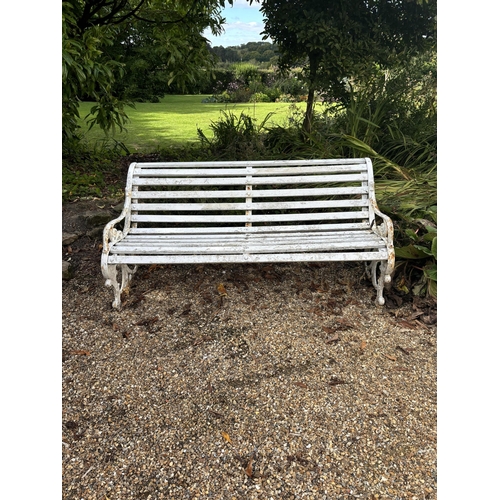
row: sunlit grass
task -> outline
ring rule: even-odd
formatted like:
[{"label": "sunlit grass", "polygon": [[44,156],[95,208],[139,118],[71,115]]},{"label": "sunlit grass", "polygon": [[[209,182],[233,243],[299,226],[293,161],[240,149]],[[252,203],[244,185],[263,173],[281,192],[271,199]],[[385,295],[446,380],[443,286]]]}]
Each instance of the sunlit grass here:
[{"label": "sunlit grass", "polygon": [[[230,112],[239,115],[242,111],[255,119],[257,123],[262,123],[269,112],[274,114],[266,125],[284,125],[290,116],[292,110],[290,103],[245,103],[231,104],[201,103],[207,95],[168,95],[158,103],[136,103],[135,108],[128,107],[126,111],[130,120],[126,125],[127,131],[117,132],[111,137],[125,144],[130,151],[137,151],[154,150],[160,147],[175,144],[185,144],[197,141],[197,128],[201,128],[207,137],[213,136],[213,132],[210,128],[210,124],[219,120],[223,111]],[[88,132],[83,118],[88,114],[93,103],[85,102],[80,104],[80,124],[85,133],[85,140],[91,144],[98,142],[106,138],[105,133],[95,127]],[[296,109],[305,110],[305,103],[298,103],[293,105]]]}]

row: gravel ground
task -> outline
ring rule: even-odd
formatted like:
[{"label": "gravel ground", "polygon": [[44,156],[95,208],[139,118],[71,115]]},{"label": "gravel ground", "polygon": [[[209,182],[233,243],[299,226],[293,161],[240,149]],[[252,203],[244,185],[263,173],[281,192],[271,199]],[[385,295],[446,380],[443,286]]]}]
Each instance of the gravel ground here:
[{"label": "gravel ground", "polygon": [[375,290],[363,277],[362,264],[306,264],[165,266],[140,267],[119,312],[111,309],[112,291],[105,287],[100,270],[99,240],[84,237],[69,248],[63,248],[63,256],[71,255],[76,270],[74,279],[63,281],[62,356],[62,498],[91,500],[146,499],[436,499],[436,396],[436,329],[426,304],[375,306]]}]

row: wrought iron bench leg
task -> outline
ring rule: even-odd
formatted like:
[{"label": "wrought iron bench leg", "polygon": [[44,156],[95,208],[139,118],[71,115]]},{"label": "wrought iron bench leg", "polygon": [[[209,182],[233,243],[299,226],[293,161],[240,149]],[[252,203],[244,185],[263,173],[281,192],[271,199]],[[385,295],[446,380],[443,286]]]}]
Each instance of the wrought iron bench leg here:
[{"label": "wrought iron bench leg", "polygon": [[[134,266],[134,268],[130,268],[126,263],[121,265],[107,265],[107,271],[108,279],[106,280],[105,285],[113,288],[115,298],[112,304],[112,307],[119,310],[121,307],[121,295],[123,291],[128,290],[128,287],[133,274],[136,272],[138,266]],[[121,275],[121,285],[118,283],[117,274],[118,276],[117,267],[120,269]]]},{"label": "wrought iron bench leg", "polygon": [[[387,261],[374,261],[365,264],[365,270],[374,287],[377,291],[377,296],[376,300],[379,305],[385,305],[385,300],[383,294],[385,283],[389,283],[391,280],[390,274],[387,274],[388,266]],[[378,273],[377,271],[377,267],[379,267]]]}]

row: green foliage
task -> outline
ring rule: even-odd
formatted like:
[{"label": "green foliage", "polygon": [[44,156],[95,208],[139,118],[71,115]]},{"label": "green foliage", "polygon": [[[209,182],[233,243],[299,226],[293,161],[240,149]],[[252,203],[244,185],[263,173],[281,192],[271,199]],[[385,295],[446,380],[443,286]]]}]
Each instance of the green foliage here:
[{"label": "green foliage", "polygon": [[63,202],[71,201],[80,198],[111,196],[121,196],[123,190],[119,161],[123,154],[128,152],[123,146],[115,141],[106,141],[91,151],[80,142],[63,158],[62,169],[62,198]]},{"label": "green foliage", "polygon": [[63,191],[62,189],[63,201],[68,201],[72,199],[84,197],[101,197],[105,186],[104,179],[102,172],[96,171],[89,173],[71,169],[63,169],[62,179]]},{"label": "green foliage", "polygon": [[198,136],[203,148],[205,148],[212,158],[219,160],[237,160],[254,159],[265,157],[266,151],[263,134],[266,123],[272,115],[270,112],[261,123],[257,124],[255,119],[243,112],[238,116],[231,112],[222,112],[222,117],[216,122],[212,122],[210,126],[214,135],[212,139],[208,138],[201,129],[198,129]]},{"label": "green foliage", "polygon": [[259,64],[261,66],[267,64],[268,65],[277,60],[278,48],[272,43],[261,41],[263,42],[250,42],[237,46],[221,47],[223,46],[216,46],[210,49],[219,59],[221,63],[248,62]]},{"label": "green foliage", "polygon": [[[376,182],[377,200],[381,209],[393,219],[395,227],[395,245],[397,249],[396,289],[401,293],[437,296],[437,170],[435,53],[428,52],[410,60],[405,67],[396,66],[390,71],[375,72],[370,79],[352,86],[351,98],[346,106],[332,106],[316,116],[311,133],[304,133],[302,126],[304,113],[296,107],[290,116],[288,126],[270,128],[265,140],[270,157],[303,158],[354,157],[366,156],[372,158]],[[409,234],[418,235],[417,239],[409,240]],[[423,220],[434,221],[421,227]],[[434,235],[428,228],[433,224],[435,228]]]},{"label": "green foliage", "polygon": [[[106,108],[107,104],[115,99],[111,95],[111,88],[115,80],[123,74],[123,65],[118,61],[112,59],[105,54],[106,47],[110,46],[115,32],[114,27],[90,26],[85,32],[80,32],[77,15],[79,4],[77,0],[63,2],[62,14],[63,18],[62,45],[62,128],[64,140],[74,141],[78,139],[78,106],[81,98],[89,96],[98,103],[97,109]],[[118,101],[114,101],[118,119],[116,123],[121,128],[126,118],[123,112],[123,105]],[[99,121],[104,131],[109,129],[115,124],[105,120],[102,113]]]},{"label": "green foliage", "polygon": [[[388,137],[386,141],[378,139],[379,150],[377,151],[361,140],[351,136],[340,136],[338,143],[340,147],[341,155],[362,156],[369,156],[373,161],[376,180],[377,200],[381,209],[393,219],[395,229],[394,242],[396,249],[396,289],[405,295],[410,289],[414,295],[429,295],[436,298],[437,289],[437,184],[436,143],[433,136],[419,142],[401,135],[397,137]],[[435,222],[427,222],[430,218]]]},{"label": "green foliage", "polygon": [[402,2],[389,2],[378,0],[368,2],[331,0],[261,0],[261,10],[264,14],[265,32],[280,48],[280,68],[290,68],[296,65],[304,65],[300,76],[307,84],[309,90],[307,111],[304,122],[305,131],[309,132],[312,121],[314,93],[318,90],[325,98],[346,103],[349,97],[344,79],[354,77],[365,78],[377,64],[388,68],[394,63],[409,50],[417,51],[435,45],[436,5],[435,0],[424,2],[413,0]]},{"label": "green foliage", "polygon": [[[407,261],[413,261],[412,268],[422,271],[412,286],[412,294],[419,296],[430,296],[437,299],[437,225],[431,221],[424,219],[417,219],[411,222],[413,227],[408,227],[404,232],[409,243],[395,249],[396,257],[400,259],[398,263],[399,267],[407,267]],[[404,280],[399,279],[399,289],[404,292],[409,293],[408,287],[405,290],[403,283],[408,283],[409,279],[406,276]],[[429,213],[437,215],[437,207],[432,207],[433,211]]]},{"label": "green foliage", "polygon": [[271,100],[268,94],[261,92],[254,92],[256,93],[252,94],[251,101],[254,102],[271,102]]},{"label": "green foliage", "polygon": [[281,95],[287,95],[291,96],[296,99],[302,95],[307,95],[307,87],[296,72],[292,72],[288,73],[282,73],[279,79],[275,82],[275,86],[279,89]]},{"label": "green foliage", "polygon": [[[120,101],[115,97],[108,94],[104,94],[95,105],[91,107],[90,112],[85,118],[90,129],[97,125],[106,132],[111,131],[114,133],[117,127],[121,131],[125,130],[124,124],[128,121],[128,117],[124,110],[124,102]],[[134,106],[130,102],[129,105]]]},{"label": "green foliage", "polygon": [[202,32],[208,27],[215,33],[220,33],[222,21],[220,9],[224,2],[220,0],[138,0],[64,0],[62,7],[62,84],[63,116],[62,120],[63,140],[66,148],[72,147],[79,139],[78,122],[78,107],[81,100],[91,100],[97,103],[90,114],[90,126],[96,125],[107,132],[117,127],[122,130],[127,118],[124,108],[130,99],[158,99],[173,84],[183,90],[210,77],[209,70],[213,67],[215,60],[210,54]]},{"label": "green foliage", "polygon": [[120,24],[120,28],[112,49],[115,57],[123,61],[125,66],[124,76],[115,87],[115,91],[123,97],[142,102],[148,101],[156,102],[167,93],[196,93],[206,88],[211,80],[216,58],[209,50],[206,40],[201,34],[207,26],[219,32],[221,20],[217,5],[213,1],[195,2],[182,2],[164,1],[156,4],[151,2],[143,7],[140,19],[134,19]]},{"label": "green foliage", "polygon": [[[213,88],[213,94],[208,102],[246,102],[250,101],[255,102],[255,99],[263,99],[256,102],[298,102],[306,99],[307,90],[304,84],[299,80],[295,71],[290,71],[286,73],[281,73],[278,77],[274,71],[266,71],[258,69],[256,66],[247,64],[240,64],[238,65],[231,65],[233,69],[218,72],[219,78]],[[269,100],[261,95],[265,93]],[[255,94],[259,94],[258,98],[253,97]],[[239,71],[234,70],[238,67]]]},{"label": "green foliage", "polygon": [[234,74],[236,80],[240,80],[246,85],[248,86],[252,80],[256,80],[260,78],[260,73],[259,69],[256,65],[249,63],[236,63],[230,67]]},{"label": "green foliage", "polygon": [[402,137],[410,137],[414,141],[421,141],[436,133],[436,119],[437,101],[436,92],[437,84],[436,55],[435,51],[428,51],[408,60],[402,65],[397,65],[389,70],[374,70],[371,76],[362,82],[353,81],[349,83],[351,88],[347,106],[333,106],[330,113],[339,132],[359,139],[376,149],[381,145],[389,144]]},{"label": "green foliage", "polygon": [[404,67],[396,66],[390,70],[373,72],[371,78],[362,83],[351,84],[350,98],[346,106],[339,105],[331,106],[315,118],[315,127],[307,139],[319,149],[329,146],[330,151],[334,147],[339,156],[368,156],[372,158],[377,176],[381,179],[390,179],[403,182],[414,182],[423,175],[426,182],[432,182],[431,176],[434,180],[437,156],[436,129],[436,91],[435,52],[429,52],[409,60]]}]

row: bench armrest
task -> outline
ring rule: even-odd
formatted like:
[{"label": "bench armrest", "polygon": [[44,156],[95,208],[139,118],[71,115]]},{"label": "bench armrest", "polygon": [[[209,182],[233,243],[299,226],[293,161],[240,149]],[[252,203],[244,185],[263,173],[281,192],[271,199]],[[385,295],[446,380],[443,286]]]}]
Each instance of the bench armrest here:
[{"label": "bench armrest", "polygon": [[[391,218],[379,210],[376,202],[372,201],[373,214],[383,220],[381,223],[377,224],[375,218],[372,224],[372,230],[384,239],[387,245],[388,255],[387,276],[391,275],[394,270],[395,264],[395,254],[393,241],[394,239],[394,226]],[[389,277],[386,281],[387,282],[391,281]]]},{"label": "bench armrest", "polygon": [[103,231],[103,248],[102,250],[103,254],[108,254],[110,249],[110,245],[114,244],[124,238],[125,235],[123,231],[115,228],[116,225],[126,218],[127,212],[124,206],[123,210],[120,215],[120,216],[107,223]]},{"label": "bench armrest", "polygon": [[394,235],[394,229],[392,219],[378,210],[378,208],[374,207],[374,214],[382,219],[382,223],[378,224],[374,221],[372,228],[378,235],[386,239],[392,243]]}]

